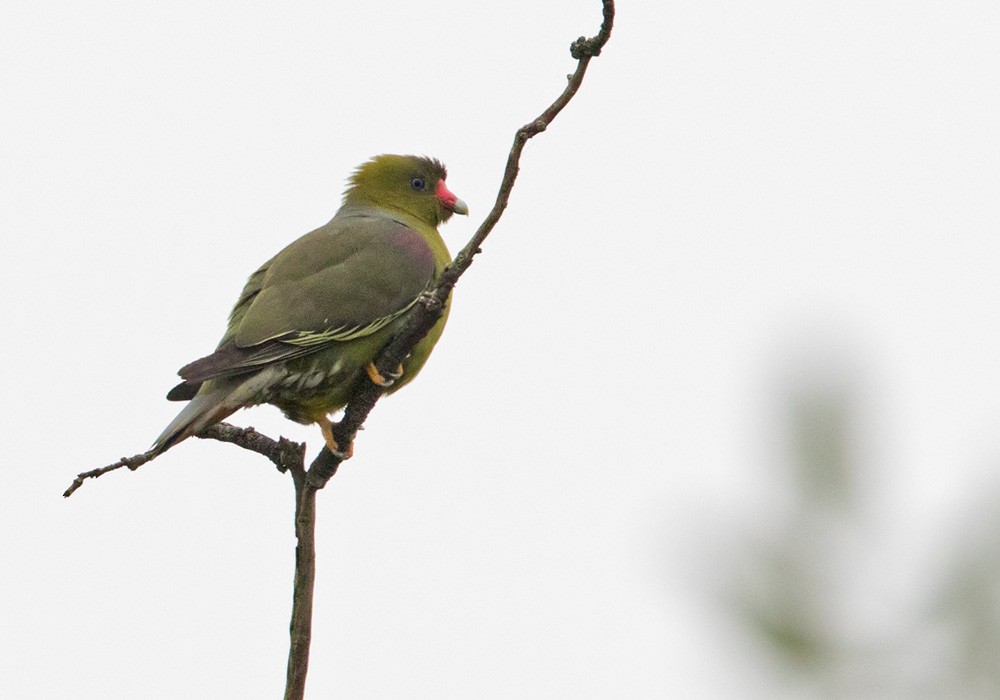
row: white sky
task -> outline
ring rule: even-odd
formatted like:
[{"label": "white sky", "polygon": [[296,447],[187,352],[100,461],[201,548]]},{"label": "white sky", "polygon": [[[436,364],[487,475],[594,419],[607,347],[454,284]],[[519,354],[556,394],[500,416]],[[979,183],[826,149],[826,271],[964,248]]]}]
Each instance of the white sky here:
[{"label": "white sky", "polygon": [[[566,112],[527,148],[509,210],[458,289],[447,332],[419,381],[377,407],[348,462],[318,499],[318,568],[309,697],[728,697],[796,692],[756,641],[729,616],[710,590],[732,567],[747,528],[778,520],[787,495],[777,464],[781,386],[799,374],[842,377],[863,397],[862,455],[880,547],[865,605],[897,610],[918,597],[928,568],[987,510],[1000,483],[1000,4],[993,2],[669,2],[621,1],[614,36]],[[442,230],[456,251],[491,205],[513,132],[556,97],[573,65],[567,45],[600,24],[600,0],[397,3],[37,2],[0,4],[0,246],[6,389],[0,499],[0,698],[275,698],[283,691],[294,548],[291,481],[253,454],[193,439],[137,473],[111,474],[62,500],[74,474],[144,450],[178,409],[163,399],[181,365],[212,350],[246,275],[283,245],[333,216],[348,172],[377,152],[410,152],[441,157],[473,215]],[[271,407],[236,414],[234,421],[318,445],[319,430],[287,422]]]}]

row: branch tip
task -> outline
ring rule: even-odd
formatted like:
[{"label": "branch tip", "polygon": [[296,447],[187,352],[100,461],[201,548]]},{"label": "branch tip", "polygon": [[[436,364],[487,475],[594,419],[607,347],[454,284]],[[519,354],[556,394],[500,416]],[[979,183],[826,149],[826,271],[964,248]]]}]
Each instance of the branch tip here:
[{"label": "branch tip", "polygon": [[598,34],[591,38],[581,36],[571,44],[570,51],[572,57],[580,61],[598,56],[609,39],[613,25],[615,11],[614,0],[603,0],[603,20]]}]

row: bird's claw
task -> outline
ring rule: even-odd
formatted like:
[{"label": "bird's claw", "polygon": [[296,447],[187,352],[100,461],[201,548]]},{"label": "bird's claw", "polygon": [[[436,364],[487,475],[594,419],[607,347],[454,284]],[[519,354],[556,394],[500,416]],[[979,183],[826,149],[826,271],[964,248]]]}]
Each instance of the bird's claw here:
[{"label": "bird's claw", "polygon": [[332,425],[328,419],[320,421],[321,431],[323,435],[326,445],[332,455],[341,461],[344,461],[352,457],[354,448],[353,441],[348,445],[346,450],[341,450],[332,432]]},{"label": "bird's claw", "polygon": [[342,451],[337,448],[335,441],[332,447],[328,442],[327,447],[335,458],[341,461],[349,460],[353,455],[354,446],[352,442],[346,451]]},{"label": "bird's claw", "polygon": [[398,366],[396,372],[391,373],[381,374],[373,362],[369,362],[366,368],[366,372],[373,383],[381,387],[386,388],[390,386],[401,377],[403,376],[404,371],[401,364]]}]

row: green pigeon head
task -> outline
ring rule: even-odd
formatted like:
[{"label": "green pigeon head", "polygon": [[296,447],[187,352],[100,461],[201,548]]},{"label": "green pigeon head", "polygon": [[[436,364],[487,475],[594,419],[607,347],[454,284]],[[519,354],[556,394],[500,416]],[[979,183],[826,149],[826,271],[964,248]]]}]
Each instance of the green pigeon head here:
[{"label": "green pigeon head", "polygon": [[447,173],[445,167],[441,162],[431,158],[405,155],[378,155],[359,167],[353,175],[344,196],[344,204],[366,204],[388,209],[396,209],[411,215],[435,228],[441,223],[448,220],[453,213],[468,215],[468,209],[465,203],[448,190],[445,184]]}]

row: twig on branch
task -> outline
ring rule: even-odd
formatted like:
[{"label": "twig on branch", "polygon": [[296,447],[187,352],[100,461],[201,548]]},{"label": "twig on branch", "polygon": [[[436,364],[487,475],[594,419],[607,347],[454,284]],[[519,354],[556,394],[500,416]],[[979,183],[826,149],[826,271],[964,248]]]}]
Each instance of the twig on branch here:
[{"label": "twig on branch", "polygon": [[75,491],[83,485],[86,479],[97,478],[107,473],[127,466],[130,470],[134,470],[152,459],[156,456],[150,452],[145,452],[129,457],[124,457],[112,464],[99,468],[79,473],[64,493],[63,496],[66,498],[70,497]]}]

